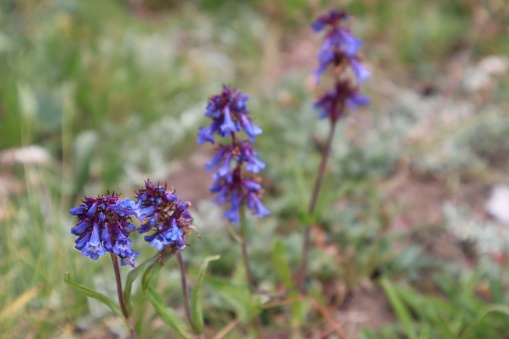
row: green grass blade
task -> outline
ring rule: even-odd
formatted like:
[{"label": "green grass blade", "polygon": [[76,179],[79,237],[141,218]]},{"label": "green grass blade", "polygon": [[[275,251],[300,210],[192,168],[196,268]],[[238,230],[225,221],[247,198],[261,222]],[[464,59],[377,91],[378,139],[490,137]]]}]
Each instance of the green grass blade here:
[{"label": "green grass blade", "polygon": [[90,289],[82,286],[78,284],[72,280],[69,272],[64,273],[64,282],[86,296],[97,300],[107,306],[118,316],[123,318],[122,312],[117,304],[113,300],[106,296],[100,293]]},{"label": "green grass blade", "polygon": [[206,257],[204,261],[199,270],[195,286],[192,292],[191,299],[191,305],[193,322],[196,327],[197,333],[201,333],[203,329],[203,320],[201,302],[201,291],[204,278],[208,264],[212,261],[217,260],[221,257],[218,255]]},{"label": "green grass blade", "polygon": [[152,288],[148,286],[147,294],[149,301],[153,306],[162,321],[171,327],[180,337],[185,338],[191,338],[183,322],[172,309],[167,308],[164,303],[162,296]]},{"label": "green grass blade", "polygon": [[416,333],[414,328],[412,319],[411,315],[408,311],[403,302],[399,296],[394,286],[390,281],[383,277],[380,282],[388,298],[391,305],[399,320],[402,324],[406,332],[407,336],[411,339],[416,339]]}]

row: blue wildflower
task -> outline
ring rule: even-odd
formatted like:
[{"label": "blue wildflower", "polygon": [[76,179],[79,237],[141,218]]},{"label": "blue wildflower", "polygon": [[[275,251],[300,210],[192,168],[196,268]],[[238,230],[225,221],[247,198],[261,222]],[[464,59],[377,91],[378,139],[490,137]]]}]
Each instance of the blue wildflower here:
[{"label": "blue wildflower", "polygon": [[348,80],[338,80],[335,84],[334,88],[320,98],[315,104],[316,107],[321,109],[320,119],[329,118],[332,122],[344,116],[345,105],[352,109],[356,109],[358,106],[370,104],[370,99],[359,92],[358,88],[352,86]]},{"label": "blue wildflower", "polygon": [[191,204],[186,201],[182,202],[176,194],[174,190],[168,190],[166,184],[154,186],[148,179],[145,184],[145,188],[137,191],[138,203],[142,224],[138,229],[139,233],[145,233],[151,231],[155,231],[151,235],[147,235],[144,239],[152,246],[157,247],[158,251],[162,251],[167,246],[173,246],[180,250],[185,249],[187,235],[192,226],[192,217],[188,209]]},{"label": "blue wildflower", "polygon": [[349,19],[349,16],[345,12],[341,12],[335,9],[331,9],[328,14],[324,14],[317,18],[311,25],[315,32],[319,32],[323,30],[328,24],[333,27],[337,27],[341,22]]},{"label": "blue wildflower", "polygon": [[135,227],[131,222],[131,216],[136,215],[137,211],[136,205],[128,199],[120,200],[118,195],[114,194],[110,195],[108,194],[92,198],[86,196],[81,205],[70,210],[70,214],[76,216],[79,224],[71,229],[71,233],[79,237],[75,241],[75,248],[81,251],[82,255],[87,256],[94,260],[96,260],[107,252],[113,253],[120,257],[122,266],[127,264],[134,267],[134,258],[140,254],[132,250],[130,246],[132,242],[128,237],[130,233]]},{"label": "blue wildflower", "polygon": [[247,179],[242,177],[247,174],[241,172],[241,168],[237,168],[232,172],[230,172],[228,176],[222,177],[217,176],[210,190],[213,193],[219,193],[213,201],[222,205],[224,204],[228,206],[224,215],[231,223],[240,223],[240,218],[239,211],[243,203],[246,203],[246,207],[259,217],[262,218],[270,214],[270,212],[261,202],[260,197],[263,193],[263,189],[259,182],[259,178],[253,175],[253,178]]},{"label": "blue wildflower", "polygon": [[[227,205],[224,215],[231,223],[240,223],[240,209],[243,204],[259,217],[263,217],[271,213],[261,204],[260,197],[263,191],[258,178],[255,174],[264,168],[266,164],[261,161],[253,146],[256,136],[262,134],[262,129],[254,124],[248,116],[247,104],[248,96],[235,89],[231,89],[224,85],[221,94],[211,97],[208,103],[205,115],[213,119],[212,124],[206,127],[201,127],[198,133],[198,144],[206,142],[214,143],[214,135],[217,134],[223,137],[231,137],[231,144],[220,144],[213,158],[204,165],[208,171],[218,168],[213,175],[214,181],[210,189],[211,193],[218,193],[213,202],[223,205]],[[243,130],[249,138],[248,140],[239,140],[237,133]]]},{"label": "blue wildflower", "polygon": [[255,173],[257,173],[265,167],[265,163],[259,160],[259,157],[255,150],[253,145],[248,140],[244,140],[235,143],[232,145],[221,145],[219,146],[215,155],[211,160],[205,164],[206,169],[210,171],[222,163],[215,175],[215,177],[224,177],[230,172],[232,160],[234,160],[238,163],[246,163],[246,170]]},{"label": "blue wildflower", "polygon": [[319,66],[315,72],[316,76],[316,82],[318,83],[322,74],[330,65],[338,67],[342,70],[349,66],[353,70],[359,84],[363,83],[370,75],[369,71],[360,63],[358,54],[362,45],[362,41],[354,36],[349,29],[344,23],[348,22],[349,17],[346,13],[335,10],[331,10],[330,12],[321,16],[311,24],[314,31],[317,32],[327,29],[322,46],[318,54]]},{"label": "blue wildflower", "polygon": [[359,60],[355,59],[350,59],[350,63],[352,70],[353,70],[359,84],[363,84],[371,75],[369,71]]},{"label": "blue wildflower", "polygon": [[235,89],[231,89],[225,85],[222,92],[218,95],[211,97],[208,102],[205,115],[213,120],[209,126],[199,128],[197,143],[202,144],[206,142],[215,143],[214,136],[216,133],[223,137],[229,137],[233,134],[242,130],[248,135],[253,142],[256,136],[263,132],[259,127],[254,125],[249,117],[249,112],[246,103],[249,97]]},{"label": "blue wildflower", "polygon": [[258,195],[257,192],[250,191],[247,195],[247,205],[250,210],[253,210],[258,217],[262,218],[270,214],[270,211],[264,206],[260,200]]}]

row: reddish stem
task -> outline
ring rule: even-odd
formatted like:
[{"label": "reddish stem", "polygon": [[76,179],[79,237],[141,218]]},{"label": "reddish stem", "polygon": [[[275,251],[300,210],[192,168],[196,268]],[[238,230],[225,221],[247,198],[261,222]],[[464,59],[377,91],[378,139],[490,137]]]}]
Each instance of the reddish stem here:
[{"label": "reddish stem", "polygon": [[[309,217],[312,217],[314,213],[318,199],[319,194],[325,173],[335,131],[337,120],[331,120],[331,123],[329,133],[326,144],[323,150],[322,155],[321,162],[315,183],[312,196],[308,210]],[[301,261],[295,277],[297,287],[303,294],[305,291],[305,279],[308,263],[308,255],[311,244],[311,228],[315,225],[306,225],[304,233],[304,236]]]}]

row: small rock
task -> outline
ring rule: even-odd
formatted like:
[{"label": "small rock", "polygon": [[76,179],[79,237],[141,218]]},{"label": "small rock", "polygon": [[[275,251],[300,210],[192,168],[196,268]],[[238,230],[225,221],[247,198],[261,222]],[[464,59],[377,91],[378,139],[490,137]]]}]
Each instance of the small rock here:
[{"label": "small rock", "polygon": [[504,224],[509,225],[509,185],[504,184],[500,184],[493,187],[489,198],[486,202],[485,206],[487,213],[497,221]]},{"label": "small rock", "polygon": [[506,57],[493,55],[484,58],[479,62],[478,67],[485,72],[490,75],[497,76],[501,75],[505,73],[509,70],[509,59]]}]

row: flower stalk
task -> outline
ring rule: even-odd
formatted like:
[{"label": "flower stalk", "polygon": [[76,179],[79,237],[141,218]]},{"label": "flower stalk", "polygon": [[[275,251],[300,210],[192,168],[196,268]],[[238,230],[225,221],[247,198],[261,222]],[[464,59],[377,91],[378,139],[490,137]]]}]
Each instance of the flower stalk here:
[{"label": "flower stalk", "polygon": [[[317,177],[316,178],[308,210],[308,214],[312,217],[314,213],[325,174],[328,160],[334,137],[337,121],[333,121],[330,126],[328,138],[322,153],[321,161]],[[304,238],[300,265],[297,272],[296,279],[297,286],[301,292],[305,293],[305,278],[307,270],[311,238],[311,230],[314,225],[306,225],[304,232]]]},{"label": "flower stalk", "polygon": [[255,290],[255,286],[252,272],[248,253],[247,242],[247,223],[245,213],[245,208],[243,205],[240,210],[241,215],[240,218],[240,229],[241,251],[245,269],[246,279],[250,292],[254,295]]},{"label": "flower stalk", "polygon": [[[314,106],[321,110],[319,119],[328,119],[330,124],[329,134],[322,155],[308,210],[308,214],[311,220],[314,220],[314,215],[326,169],[338,120],[344,118],[346,112],[346,108],[353,109],[369,103],[370,99],[360,92],[359,87],[370,77],[370,73],[362,63],[360,51],[363,42],[352,34],[348,25],[349,17],[348,13],[333,10],[321,16],[310,25],[315,32],[325,31],[325,36],[320,50],[318,54],[319,67],[315,71],[317,85],[320,81],[321,77],[326,70],[330,69],[333,80],[333,87],[316,101]],[[295,282],[301,292],[305,294],[305,280],[307,272],[308,258],[311,245],[311,228],[315,225],[306,225],[304,231],[301,262],[295,276]]]},{"label": "flower stalk", "polygon": [[184,306],[186,317],[190,326],[194,329],[195,332],[198,332],[193,320],[191,313],[189,293],[187,281],[187,273],[185,264],[181,252],[177,252],[177,261],[180,273],[181,279],[181,284],[182,292],[184,299]]},{"label": "flower stalk", "polygon": [[[270,214],[269,210],[264,206],[260,199],[263,192],[261,184],[261,178],[256,174],[266,166],[259,158],[254,148],[255,137],[262,133],[262,129],[252,123],[247,106],[248,96],[227,86],[223,86],[222,92],[210,98],[207,106],[205,115],[213,120],[210,125],[199,129],[197,143],[201,144],[208,142],[215,144],[215,138],[216,134],[224,138],[230,138],[231,142],[227,144],[219,144],[215,156],[205,164],[205,168],[210,171],[217,167],[217,172],[213,174],[214,182],[209,191],[217,194],[214,202],[227,206],[224,216],[231,223],[240,224],[239,236],[243,263],[245,268],[246,280],[251,296],[254,297],[256,288],[249,259],[247,241],[247,232],[246,209],[250,210],[255,215],[262,218]],[[253,329],[257,337],[261,338],[261,325],[259,317],[255,317],[252,321]],[[241,130],[247,135],[248,139],[240,139]]]},{"label": "flower stalk", "polygon": [[120,309],[125,320],[129,328],[130,334],[132,339],[137,339],[137,335],[131,320],[126,303],[124,297],[120,272],[117,255],[110,253],[114,270],[115,278],[116,282],[116,286]]}]

